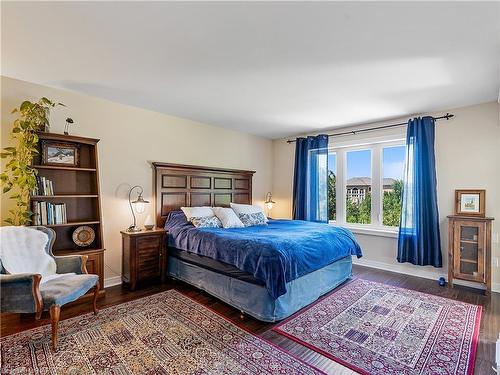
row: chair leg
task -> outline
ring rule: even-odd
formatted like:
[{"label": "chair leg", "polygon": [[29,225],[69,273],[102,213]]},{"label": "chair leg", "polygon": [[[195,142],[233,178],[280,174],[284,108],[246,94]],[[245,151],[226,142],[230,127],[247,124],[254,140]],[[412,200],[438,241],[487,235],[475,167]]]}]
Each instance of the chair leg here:
[{"label": "chair leg", "polygon": [[94,315],[97,315],[98,311],[99,311],[97,307],[97,301],[100,288],[100,284],[98,280],[94,288],[93,305],[93,309]]},{"label": "chair leg", "polygon": [[58,326],[60,315],[60,306],[56,305],[52,305],[50,309],[50,313],[52,332],[52,350],[56,352],[58,340]]},{"label": "chair leg", "polygon": [[43,311],[41,308],[39,311],[36,311],[35,318],[36,320],[40,320],[42,315]]}]

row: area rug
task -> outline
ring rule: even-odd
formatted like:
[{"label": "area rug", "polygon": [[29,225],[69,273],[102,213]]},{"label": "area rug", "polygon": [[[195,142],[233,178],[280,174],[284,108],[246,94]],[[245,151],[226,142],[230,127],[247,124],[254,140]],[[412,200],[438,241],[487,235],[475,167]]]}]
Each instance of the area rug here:
[{"label": "area rug", "polygon": [[57,353],[50,351],[50,326],[45,326],[4,337],[1,341],[1,374],[114,374],[118,375],[133,374],[159,375],[170,374],[324,374],[317,369],[303,362],[270,343],[238,327],[221,316],[178,292],[172,290],[101,310],[97,316],[89,314],[60,322],[60,339]]},{"label": "area rug", "polygon": [[424,374],[437,374],[458,375],[473,374],[475,357],[478,341],[481,312],[481,307],[419,292],[393,287],[379,283],[356,279],[337,290],[272,329],[276,331],[362,374],[405,374],[409,375]]}]

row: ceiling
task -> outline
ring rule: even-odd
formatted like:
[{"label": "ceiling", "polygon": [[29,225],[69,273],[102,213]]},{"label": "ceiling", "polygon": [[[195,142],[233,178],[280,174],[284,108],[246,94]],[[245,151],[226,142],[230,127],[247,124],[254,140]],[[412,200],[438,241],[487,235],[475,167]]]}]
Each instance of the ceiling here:
[{"label": "ceiling", "polygon": [[373,121],[498,100],[500,85],[500,3],[458,2],[386,2],[247,2],[118,2],[2,2],[2,75],[82,93],[270,138],[275,138],[363,122]]}]

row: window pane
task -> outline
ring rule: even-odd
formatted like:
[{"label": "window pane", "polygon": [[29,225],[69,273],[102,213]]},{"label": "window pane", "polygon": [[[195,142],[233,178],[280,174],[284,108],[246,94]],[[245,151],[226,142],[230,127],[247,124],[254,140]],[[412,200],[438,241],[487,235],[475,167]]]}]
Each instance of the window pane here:
[{"label": "window pane", "polygon": [[371,188],[372,184],[371,177],[371,150],[347,151],[347,168],[346,197],[346,220],[348,223],[371,224]]},{"label": "window pane", "polygon": [[405,160],[405,146],[396,146],[394,147],[388,147],[383,149],[383,162],[382,166],[383,170],[383,225],[398,227],[400,223],[401,204],[403,183],[402,181],[404,172]]},{"label": "window pane", "polygon": [[337,161],[336,157],[336,153],[330,153],[328,156],[328,220],[336,220],[336,182],[337,168],[336,161]]}]

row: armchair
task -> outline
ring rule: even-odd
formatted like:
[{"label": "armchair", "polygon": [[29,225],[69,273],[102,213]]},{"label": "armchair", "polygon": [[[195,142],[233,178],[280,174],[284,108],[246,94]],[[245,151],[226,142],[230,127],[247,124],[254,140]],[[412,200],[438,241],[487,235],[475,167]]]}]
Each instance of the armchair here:
[{"label": "armchair", "polygon": [[97,299],[100,286],[98,275],[87,274],[86,266],[87,255],[53,256],[52,249],[56,233],[50,228],[33,226],[26,229],[29,237],[30,231],[41,231],[49,237],[44,251],[55,260],[57,277],[47,277],[46,281],[42,279],[42,275],[38,273],[19,273],[9,274],[2,263],[2,259],[4,255],[4,246],[9,246],[6,240],[8,235],[7,231],[12,230],[13,227],[1,227],[0,232],[0,244],[1,248],[0,255],[0,312],[27,313],[35,313],[35,319],[40,319],[43,311],[49,311],[52,329],[52,349],[56,351],[58,339],[58,326],[61,306],[76,300],[90,290],[94,288],[93,303],[93,312],[97,315]]}]

